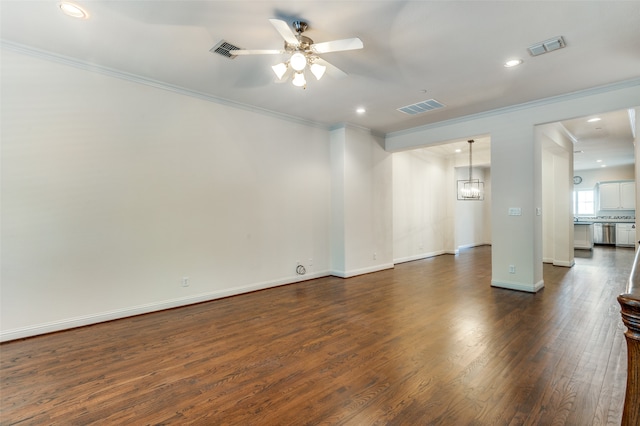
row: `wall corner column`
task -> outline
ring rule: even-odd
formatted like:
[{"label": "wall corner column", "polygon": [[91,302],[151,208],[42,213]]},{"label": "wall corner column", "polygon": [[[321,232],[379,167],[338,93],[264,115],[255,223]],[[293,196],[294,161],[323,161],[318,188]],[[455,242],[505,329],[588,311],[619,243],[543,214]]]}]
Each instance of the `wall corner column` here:
[{"label": "wall corner column", "polygon": [[332,129],[330,136],[332,202],[331,213],[331,273],[342,278],[393,268],[392,173],[392,155],[384,150],[382,138],[373,134],[369,130],[348,126]]}]

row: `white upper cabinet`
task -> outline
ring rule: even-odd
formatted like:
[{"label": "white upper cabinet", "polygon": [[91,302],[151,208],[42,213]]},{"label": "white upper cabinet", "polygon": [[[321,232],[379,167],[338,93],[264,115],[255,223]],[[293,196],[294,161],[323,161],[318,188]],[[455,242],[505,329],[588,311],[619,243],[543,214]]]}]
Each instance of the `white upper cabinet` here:
[{"label": "white upper cabinet", "polygon": [[617,183],[601,183],[599,186],[599,200],[600,210],[605,210],[620,209],[620,184],[616,182]]},{"label": "white upper cabinet", "polygon": [[620,182],[620,203],[622,209],[631,209],[635,210],[636,198],[635,192],[636,194],[635,182]]},{"label": "white upper cabinet", "polygon": [[635,210],[635,182],[631,181],[627,181],[623,182],[604,182],[599,184],[599,210]]}]

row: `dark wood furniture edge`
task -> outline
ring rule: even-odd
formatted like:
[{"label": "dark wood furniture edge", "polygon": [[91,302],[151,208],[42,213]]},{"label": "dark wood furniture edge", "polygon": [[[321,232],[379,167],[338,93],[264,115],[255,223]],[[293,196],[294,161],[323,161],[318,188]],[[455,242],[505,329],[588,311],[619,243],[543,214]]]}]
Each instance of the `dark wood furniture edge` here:
[{"label": "dark wood furniture edge", "polygon": [[627,329],[625,333],[628,353],[627,358],[627,379],[625,399],[621,424],[624,426],[635,426],[640,425],[640,264],[640,249],[636,253],[633,267],[630,276],[627,288],[626,293],[619,295],[617,299],[621,307],[621,312],[622,320]]}]

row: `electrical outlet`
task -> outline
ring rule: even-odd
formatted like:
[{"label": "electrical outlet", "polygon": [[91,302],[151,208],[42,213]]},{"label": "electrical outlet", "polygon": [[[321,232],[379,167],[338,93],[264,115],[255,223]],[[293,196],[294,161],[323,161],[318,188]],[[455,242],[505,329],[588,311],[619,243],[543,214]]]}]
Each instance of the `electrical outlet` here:
[{"label": "electrical outlet", "polygon": [[190,283],[190,281],[189,277],[183,277],[181,280],[181,286],[184,287],[189,287]]},{"label": "electrical outlet", "polygon": [[515,265],[509,265],[509,273],[511,274],[515,274],[516,272],[516,270]]},{"label": "electrical outlet", "polygon": [[377,253],[374,252],[373,255],[373,260],[377,260]]}]

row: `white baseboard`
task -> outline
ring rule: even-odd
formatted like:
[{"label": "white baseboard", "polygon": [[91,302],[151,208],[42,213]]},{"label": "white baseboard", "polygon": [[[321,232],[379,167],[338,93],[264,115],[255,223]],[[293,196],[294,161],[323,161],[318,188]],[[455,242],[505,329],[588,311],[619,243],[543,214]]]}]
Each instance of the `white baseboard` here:
[{"label": "white baseboard", "polygon": [[458,249],[455,251],[458,251],[462,249],[465,249],[477,247],[485,245],[484,243],[473,243],[471,244],[467,244],[458,246]]},{"label": "white baseboard", "polygon": [[557,260],[553,261],[553,263],[554,266],[568,267],[573,267],[575,264],[575,260],[567,261],[558,261]]},{"label": "white baseboard", "polygon": [[395,259],[394,260],[394,264],[398,264],[412,261],[419,260],[427,258],[433,257],[447,253],[443,250],[432,252],[427,253],[423,253],[411,256]]},{"label": "white baseboard", "polygon": [[575,264],[575,260],[569,261],[559,261],[552,258],[543,258],[542,262],[544,263],[551,264],[555,266],[569,267],[573,267]]},{"label": "white baseboard", "polygon": [[26,327],[0,331],[0,342],[4,342],[29,337],[110,321],[124,318],[208,301],[274,287],[300,282],[331,275],[329,271],[322,271],[283,279],[251,284],[246,286],[237,287],[174,299],[157,302],[83,316],[70,318]]},{"label": "white baseboard", "polygon": [[336,276],[342,278],[348,278],[360,275],[376,272],[388,269],[394,269],[394,263],[385,264],[377,265],[370,267],[347,271],[341,271],[331,270],[330,275]]},{"label": "white baseboard", "polygon": [[522,283],[506,282],[500,282],[492,280],[491,285],[493,287],[501,288],[526,292],[535,293],[542,289],[544,286],[544,281],[542,280],[532,285]]}]

